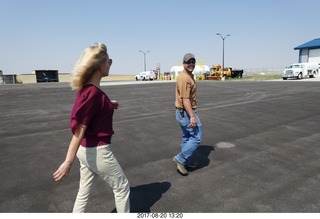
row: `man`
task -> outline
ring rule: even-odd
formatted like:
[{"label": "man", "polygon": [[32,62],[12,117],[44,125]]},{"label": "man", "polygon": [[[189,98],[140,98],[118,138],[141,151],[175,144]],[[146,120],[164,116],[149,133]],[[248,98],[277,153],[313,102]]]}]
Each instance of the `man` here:
[{"label": "man", "polygon": [[177,166],[177,170],[180,174],[184,176],[188,175],[188,172],[186,168],[195,168],[197,167],[196,163],[191,160],[193,154],[199,145],[202,139],[202,126],[199,118],[196,111],[197,106],[196,101],[196,84],[192,73],[195,68],[196,61],[195,56],[191,53],[186,53],[183,58],[183,64],[184,70],[180,74],[176,82],[176,97],[175,101],[176,111],[176,118],[181,128],[182,132],[182,137],[181,152],[176,155],[173,159]]}]

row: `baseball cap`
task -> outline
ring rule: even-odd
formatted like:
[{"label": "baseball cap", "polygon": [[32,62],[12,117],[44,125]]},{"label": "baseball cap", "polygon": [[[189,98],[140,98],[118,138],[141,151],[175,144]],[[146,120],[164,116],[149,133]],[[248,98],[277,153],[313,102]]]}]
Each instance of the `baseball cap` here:
[{"label": "baseball cap", "polygon": [[183,58],[183,62],[187,62],[191,59],[195,59],[196,61],[194,54],[190,53],[186,53],[188,54],[185,54]]}]

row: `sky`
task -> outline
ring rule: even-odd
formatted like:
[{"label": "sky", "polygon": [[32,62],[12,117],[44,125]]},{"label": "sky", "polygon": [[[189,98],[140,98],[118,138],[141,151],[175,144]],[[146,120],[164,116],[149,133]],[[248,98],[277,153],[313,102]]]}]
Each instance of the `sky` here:
[{"label": "sky", "polygon": [[[194,1],[186,0],[58,0],[0,0],[0,69],[5,74],[29,74],[36,70],[57,70],[61,73],[70,73],[83,49],[97,42],[101,42],[107,44],[109,56],[114,60],[109,74],[122,75],[134,75],[144,70],[144,54],[138,50],[146,52],[146,70],[155,69],[160,66],[160,72],[169,72],[172,66],[181,64],[183,55],[190,52],[195,54],[198,63],[202,63],[208,66],[222,64],[223,43],[224,41],[224,66],[243,69],[260,69],[281,68],[298,61],[299,52],[293,48],[316,38],[320,38],[320,0],[200,0]],[[230,35],[223,40],[217,33],[223,36]]]}]

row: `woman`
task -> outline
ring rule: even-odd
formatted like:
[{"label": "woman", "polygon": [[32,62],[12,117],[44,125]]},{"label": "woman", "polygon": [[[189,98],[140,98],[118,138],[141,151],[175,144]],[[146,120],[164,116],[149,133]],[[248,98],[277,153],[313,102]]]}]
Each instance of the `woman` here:
[{"label": "woman", "polygon": [[61,181],[68,175],[76,155],[80,162],[80,185],[76,200],[74,205],[73,212],[84,212],[90,193],[93,183],[98,175],[113,189],[117,211],[118,213],[130,212],[130,204],[129,200],[130,188],[129,183],[122,169],[113,154],[110,148],[111,140],[113,133],[112,121],[114,109],[118,109],[118,101],[111,101],[108,97],[100,88],[100,84],[101,78],[109,75],[109,70],[113,60],[108,58],[107,47],[103,44],[98,44],[85,49],[77,62],[72,75],[71,86],[73,90],[77,90],[77,96],[71,113],[70,124],[73,135],[69,147],[65,160],[53,174],[55,181]]}]

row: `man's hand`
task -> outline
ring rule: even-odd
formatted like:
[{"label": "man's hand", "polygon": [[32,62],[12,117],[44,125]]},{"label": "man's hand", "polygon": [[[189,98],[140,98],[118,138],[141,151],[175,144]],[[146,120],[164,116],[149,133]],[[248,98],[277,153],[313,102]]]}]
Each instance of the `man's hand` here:
[{"label": "man's hand", "polygon": [[190,117],[190,122],[189,126],[192,128],[195,128],[197,125],[197,120],[192,108],[191,105],[190,99],[186,98],[182,100],[183,102],[184,108],[187,112]]},{"label": "man's hand", "polygon": [[195,128],[197,125],[197,121],[195,116],[191,117],[190,118],[190,126],[191,128]]}]

